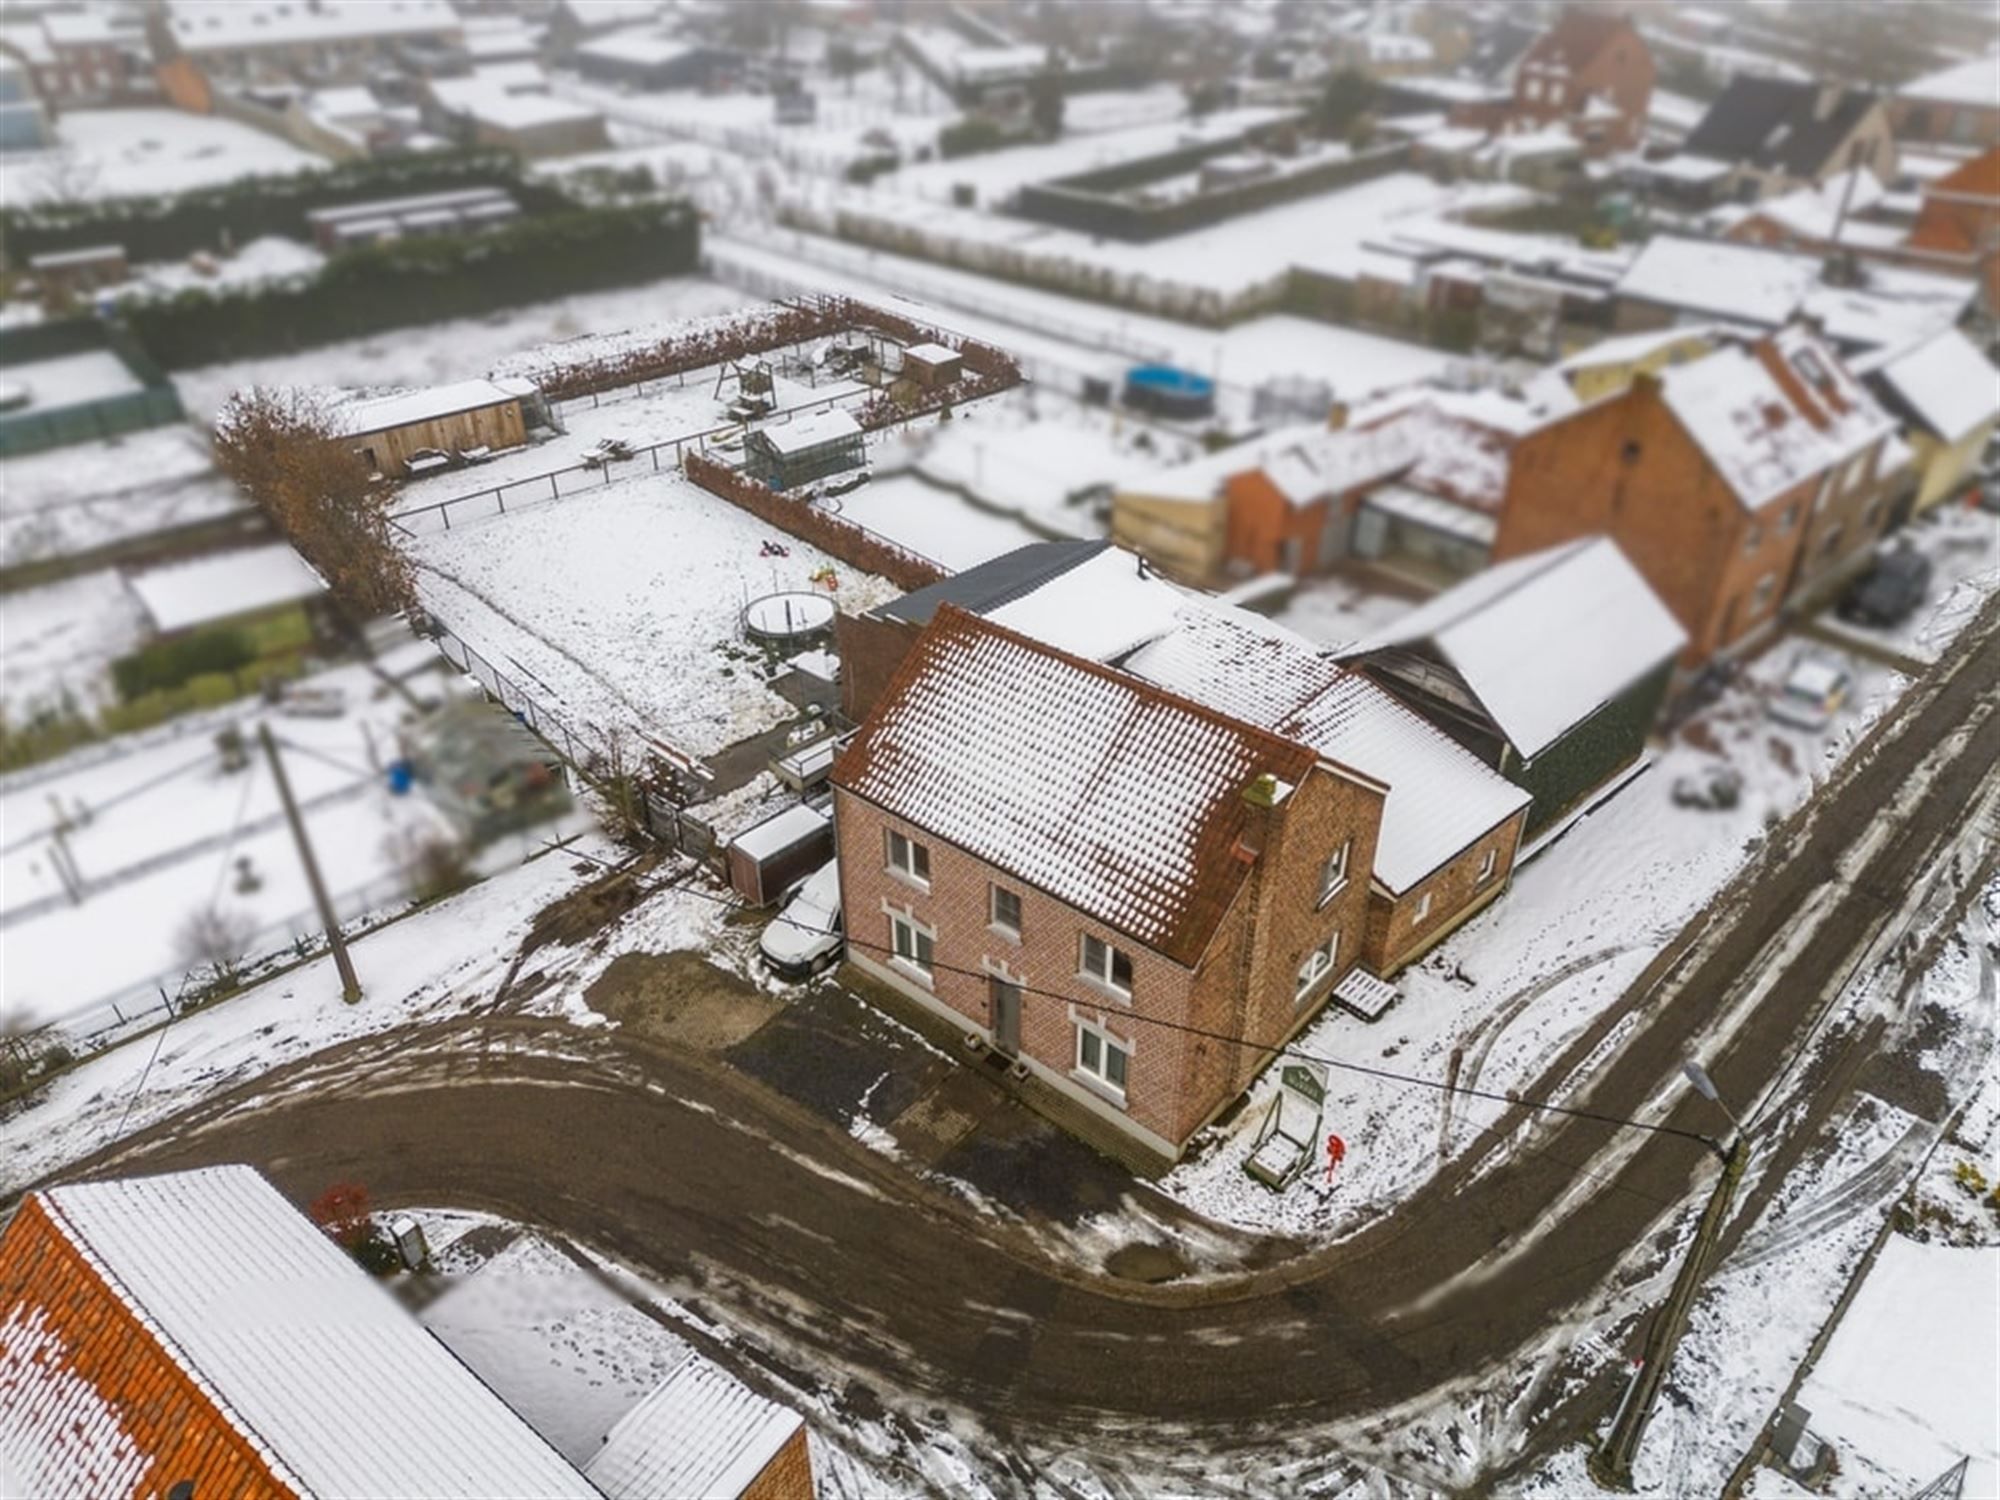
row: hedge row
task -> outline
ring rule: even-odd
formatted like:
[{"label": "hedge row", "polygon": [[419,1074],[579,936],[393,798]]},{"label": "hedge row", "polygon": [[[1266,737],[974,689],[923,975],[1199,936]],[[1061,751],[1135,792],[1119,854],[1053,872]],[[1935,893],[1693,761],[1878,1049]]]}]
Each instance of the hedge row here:
[{"label": "hedge row", "polygon": [[118,309],[142,344],[167,369],[180,369],[301,349],[413,325],[481,315],[494,310],[693,271],[698,259],[698,221],[681,205],[577,209],[515,223],[475,236],[422,238],[357,249],[334,258],[319,277],[305,284],[267,286],[220,293],[195,288],[168,299],[129,299]]},{"label": "hedge row", "polygon": [[560,211],[570,201],[555,186],[524,177],[511,155],[498,150],[361,160],[327,169],[243,178],[227,184],[169,195],[34,205],[0,211],[0,238],[16,265],[38,254],[108,243],[121,244],[132,262],[178,259],[202,249],[216,249],[225,234],[236,246],[264,236],[304,237],[306,214],[311,210],[385,198],[486,187],[503,187],[529,215]]},{"label": "hedge row", "polygon": [[906,591],[922,588],[949,575],[939,565],[873,535],[853,523],[780,494],[698,454],[689,453],[684,460],[686,476],[706,490],[852,566],[888,579]]}]

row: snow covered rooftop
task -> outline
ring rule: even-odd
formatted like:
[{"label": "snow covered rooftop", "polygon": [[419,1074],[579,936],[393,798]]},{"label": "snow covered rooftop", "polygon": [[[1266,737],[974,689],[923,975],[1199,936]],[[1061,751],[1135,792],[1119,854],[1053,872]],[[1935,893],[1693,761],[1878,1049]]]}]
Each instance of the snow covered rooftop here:
[{"label": "snow covered rooftop", "polygon": [[1530,798],[1364,676],[1347,669],[1327,653],[1271,621],[1242,610],[1191,602],[1183,612],[1180,629],[1142,650],[1127,664],[1131,671],[1220,711],[1307,745],[1328,759],[1388,787],[1375,859],[1374,875],[1392,892],[1403,892],[1526,806]]},{"label": "snow covered rooftop", "polygon": [[1623,296],[1759,326],[1775,326],[1784,322],[1818,281],[1820,268],[1817,259],[1734,244],[1659,235],[1648,241],[1619,282],[1616,290]]},{"label": "snow covered rooftop", "polygon": [[952,607],[942,607],[906,659],[890,689],[832,773],[835,785],[1004,870],[1185,966],[1198,962],[1248,870],[1231,852],[1249,814],[1241,792],[1263,774],[1297,785],[1319,760],[1311,750],[1182,699],[1138,678],[1059,653]]},{"label": "snow covered rooftop", "polygon": [[1817,431],[1794,407],[1783,388],[1754,354],[1733,345],[1692,364],[1668,368],[1661,377],[1664,400],[1745,506],[1753,509],[1823,469],[1830,460]]},{"label": "snow covered rooftop", "polygon": [[1714,333],[1715,329],[1703,324],[1685,324],[1662,329],[1646,331],[1604,339],[1579,350],[1560,361],[1555,368],[1567,372],[1631,363],[1642,360],[1659,350],[1690,340],[1701,339]]},{"label": "snow covered rooftop", "polygon": [[2000,109],[2000,55],[1989,55],[1949,66],[1900,86],[1896,93],[1906,98]]},{"label": "snow covered rooftop", "polygon": [[731,841],[731,847],[740,850],[751,859],[762,860],[826,829],[830,819],[829,812],[800,803],[746,830]]},{"label": "snow covered rooftop", "polygon": [[170,564],[126,575],[127,586],[143,606],[155,629],[163,633],[189,629],[324,593],[325,584],[287,544],[277,544],[213,553],[188,562]]},{"label": "snow covered rooftop", "polygon": [[804,1424],[798,1415],[748,1389],[707,1360],[698,1357],[688,1359],[613,1427],[603,1447],[584,1469],[587,1476],[611,1500],[655,1500],[666,1496],[739,1497]]},{"label": "snow covered rooftop", "polygon": [[1879,377],[1925,427],[1947,443],[1955,443],[1984,423],[2000,417],[2000,373],[1960,331],[1953,327],[1882,364]]},{"label": "snow covered rooftop", "polygon": [[1200,501],[1216,497],[1225,483],[1239,475],[1261,470],[1291,505],[1300,506],[1371,483],[1409,465],[1418,455],[1411,431],[1394,423],[1369,428],[1332,430],[1319,423],[1301,423],[1282,427],[1136,480],[1126,487],[1133,493],[1151,497]]},{"label": "snow covered rooftop", "polygon": [[985,615],[995,623],[1091,661],[1112,661],[1170,629],[1186,596],[1183,591],[1150,570],[1138,555],[1112,545]]},{"label": "snow covered rooftop", "polygon": [[357,437],[518,400],[520,394],[483,378],[377,397],[352,400],[334,408],[332,416],[338,430],[343,436]]},{"label": "snow covered rooftop", "polygon": [[1583,539],[1495,564],[1399,618],[1346,655],[1355,660],[1386,648],[1428,642],[1454,667],[1522,756],[1532,759],[1556,739],[1675,655],[1686,641],[1683,630],[1612,539],[1601,537]]},{"label": "snow covered rooftop", "polygon": [[280,47],[372,37],[399,37],[459,31],[459,19],[449,0],[320,0],[310,5],[301,0],[169,0],[168,23],[173,39],[189,53],[245,48]]},{"label": "snow covered rooftop", "polygon": [[[271,1468],[278,1481],[305,1495],[594,1496],[591,1485],[251,1167],[225,1166],[161,1176],[55,1187],[38,1195],[50,1218],[170,1359],[192,1376]],[[34,1413],[50,1438],[93,1415],[115,1424],[124,1403],[146,1399],[139,1390],[101,1388],[86,1373],[91,1363],[58,1359],[14,1363],[15,1377],[41,1388],[6,1392],[14,1413]],[[8,1435],[10,1465],[31,1452],[17,1425]],[[44,1493],[69,1492],[59,1473]]]},{"label": "snow covered rooftop", "polygon": [[860,435],[863,429],[846,410],[836,407],[824,412],[794,417],[788,421],[759,428],[755,432],[775,453],[787,455],[799,453],[820,445]]}]

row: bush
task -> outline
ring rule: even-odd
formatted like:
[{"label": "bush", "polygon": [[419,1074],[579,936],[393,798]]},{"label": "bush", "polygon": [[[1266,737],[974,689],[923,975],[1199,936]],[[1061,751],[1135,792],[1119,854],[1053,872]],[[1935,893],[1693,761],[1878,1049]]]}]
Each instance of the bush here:
[{"label": "bush", "polygon": [[158,690],[125,703],[106,707],[99,715],[102,728],[109,734],[123,734],[154,727],[172,716],[177,710],[165,690]]},{"label": "bush", "polygon": [[[129,703],[156,691],[172,690],[197,677],[233,673],[256,658],[248,638],[231,628],[215,628],[152,644],[112,664],[113,679],[121,697]],[[231,690],[221,700],[235,696],[232,678]]]},{"label": "bush", "polygon": [[995,121],[975,115],[945,127],[939,132],[938,145],[940,155],[947,160],[997,149],[1011,143],[1012,135]]},{"label": "bush", "polygon": [[428,237],[360,248],[335,256],[318,278],[303,285],[275,285],[216,292],[195,287],[170,298],[127,298],[119,311],[151,356],[168,369],[181,369],[300,349],[403,327],[461,318],[585,291],[617,287],[693,270],[698,256],[698,221],[685,206],[650,204],[571,209],[467,237]]}]

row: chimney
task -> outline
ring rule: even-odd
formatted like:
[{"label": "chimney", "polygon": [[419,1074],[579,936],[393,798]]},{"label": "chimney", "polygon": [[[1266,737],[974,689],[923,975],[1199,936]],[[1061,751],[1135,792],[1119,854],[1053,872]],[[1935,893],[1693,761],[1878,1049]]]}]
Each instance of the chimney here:
[{"label": "chimney", "polygon": [[1823,122],[1832,115],[1842,92],[1842,86],[1836,83],[1822,83],[1818,88],[1814,101],[1813,114],[1815,121]]},{"label": "chimney", "polygon": [[1337,431],[1345,429],[1349,419],[1349,408],[1347,403],[1336,400],[1331,405],[1328,413],[1327,424],[1328,430]]}]

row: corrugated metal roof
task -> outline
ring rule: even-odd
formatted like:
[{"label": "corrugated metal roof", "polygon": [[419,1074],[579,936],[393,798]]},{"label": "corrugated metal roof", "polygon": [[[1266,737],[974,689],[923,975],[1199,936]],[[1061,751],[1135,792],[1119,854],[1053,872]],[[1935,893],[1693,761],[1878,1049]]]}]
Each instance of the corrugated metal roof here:
[{"label": "corrugated metal roof", "polygon": [[68,1185],[41,1194],[52,1220],[96,1266],[108,1287],[155,1333],[166,1353],[203,1385],[230,1419],[305,1493],[333,1496],[593,1497],[593,1487],[251,1167],[225,1166],[155,1177]]},{"label": "corrugated metal roof", "polygon": [[612,1500],[735,1500],[804,1424],[797,1414],[753,1392],[704,1359],[695,1356],[684,1363],[618,1422],[584,1472]]},{"label": "corrugated metal roof", "polygon": [[987,614],[1035,590],[1111,546],[1107,540],[1063,540],[1028,544],[885,604],[872,613],[878,616],[926,626],[939,605],[948,603],[980,615]]},{"label": "corrugated metal roof", "polygon": [[1240,793],[1265,773],[1296,785],[1319,759],[1311,750],[1118,671],[1063,654],[946,606],[911,651],[877,709],[832,773],[836,785],[1002,869],[1185,966],[1199,959],[1248,870],[1229,853],[1250,815]]}]

